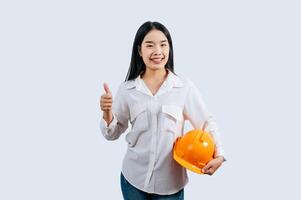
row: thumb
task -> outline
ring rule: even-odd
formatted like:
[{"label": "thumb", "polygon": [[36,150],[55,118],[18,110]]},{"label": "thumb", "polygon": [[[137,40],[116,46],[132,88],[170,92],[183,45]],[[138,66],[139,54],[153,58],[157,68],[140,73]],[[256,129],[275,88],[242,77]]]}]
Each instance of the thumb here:
[{"label": "thumb", "polygon": [[104,89],[107,94],[111,94],[111,92],[107,83],[104,83],[103,87],[104,85]]}]

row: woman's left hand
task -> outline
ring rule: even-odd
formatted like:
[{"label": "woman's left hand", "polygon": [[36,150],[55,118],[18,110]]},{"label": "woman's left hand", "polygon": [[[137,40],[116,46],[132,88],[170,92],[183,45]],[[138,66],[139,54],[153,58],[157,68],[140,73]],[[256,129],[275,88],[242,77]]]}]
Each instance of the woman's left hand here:
[{"label": "woman's left hand", "polygon": [[202,173],[210,175],[210,176],[214,174],[214,173],[221,165],[224,161],[224,157],[223,156],[219,156],[215,158],[210,161],[203,167],[202,172]]}]

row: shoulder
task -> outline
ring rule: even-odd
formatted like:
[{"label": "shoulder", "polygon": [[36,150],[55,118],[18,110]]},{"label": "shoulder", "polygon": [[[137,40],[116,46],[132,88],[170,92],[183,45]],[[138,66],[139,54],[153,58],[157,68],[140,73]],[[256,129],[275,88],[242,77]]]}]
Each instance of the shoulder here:
[{"label": "shoulder", "polygon": [[200,90],[198,86],[196,85],[194,81],[189,78],[180,76],[181,75],[175,75],[175,80],[177,79],[176,83],[177,82],[178,82],[182,84],[182,87],[187,95],[198,95],[200,94]]},{"label": "shoulder", "polygon": [[192,80],[186,77],[184,77],[180,75],[175,75],[174,73],[174,80],[177,85],[182,86],[185,88],[189,89],[190,88],[195,86],[195,85]]},{"label": "shoulder", "polygon": [[127,92],[127,90],[132,88],[135,87],[135,80],[131,80],[129,81],[125,81],[121,82],[119,86],[118,91],[119,95],[121,92],[122,94]]},{"label": "shoulder", "polygon": [[124,89],[125,90],[130,89],[134,87],[135,87],[135,80],[127,80],[129,81],[125,81],[120,84],[120,88]]}]

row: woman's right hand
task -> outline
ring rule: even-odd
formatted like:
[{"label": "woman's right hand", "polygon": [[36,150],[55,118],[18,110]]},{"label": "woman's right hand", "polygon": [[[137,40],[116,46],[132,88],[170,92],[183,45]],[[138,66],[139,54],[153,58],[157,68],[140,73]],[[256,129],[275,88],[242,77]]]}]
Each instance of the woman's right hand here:
[{"label": "woman's right hand", "polygon": [[105,92],[103,95],[101,95],[100,105],[101,109],[103,112],[103,119],[107,122],[108,126],[113,119],[112,108],[112,106],[113,100],[111,90],[110,92],[109,86],[105,83],[103,84]]}]

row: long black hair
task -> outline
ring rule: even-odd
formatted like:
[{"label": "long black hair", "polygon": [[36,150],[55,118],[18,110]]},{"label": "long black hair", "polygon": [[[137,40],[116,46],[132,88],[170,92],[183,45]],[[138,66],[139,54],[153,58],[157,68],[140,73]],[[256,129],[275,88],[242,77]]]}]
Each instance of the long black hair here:
[{"label": "long black hair", "polygon": [[167,39],[169,44],[169,57],[167,62],[164,68],[168,68],[171,72],[175,73],[174,72],[173,49],[172,40],[169,32],[167,28],[162,24],[158,22],[154,22],[148,21],[146,22],[140,26],[135,36],[134,42],[133,44],[131,60],[128,72],[125,81],[132,80],[138,77],[141,73],[145,72],[146,68],[142,58],[139,54],[139,48],[141,48],[141,45],[144,38],[147,34],[149,32],[154,29],[163,32]]}]

